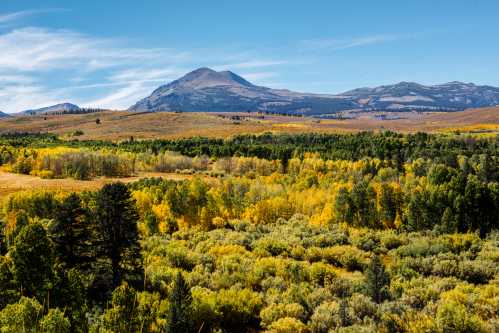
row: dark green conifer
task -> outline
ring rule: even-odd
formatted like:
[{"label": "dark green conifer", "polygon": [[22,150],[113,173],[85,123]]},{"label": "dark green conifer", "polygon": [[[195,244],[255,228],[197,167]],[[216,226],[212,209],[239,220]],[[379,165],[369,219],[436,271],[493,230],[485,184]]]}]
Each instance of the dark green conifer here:
[{"label": "dark green conifer", "polygon": [[366,273],[367,291],[372,300],[377,303],[380,303],[389,298],[389,292],[388,288],[390,284],[390,278],[389,274],[385,271],[385,267],[378,255],[374,255],[369,265],[368,265]]},{"label": "dark green conifer", "polygon": [[170,296],[170,305],[167,323],[167,333],[186,333],[191,332],[191,327],[190,322],[193,320],[189,316],[191,309],[192,296],[191,295],[190,289],[180,272],[179,272],[176,277],[171,295]]}]

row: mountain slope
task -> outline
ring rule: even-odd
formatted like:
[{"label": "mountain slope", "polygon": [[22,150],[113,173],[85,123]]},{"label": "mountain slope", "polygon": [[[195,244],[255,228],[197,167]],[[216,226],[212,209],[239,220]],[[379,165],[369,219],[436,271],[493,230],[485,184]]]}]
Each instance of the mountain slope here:
[{"label": "mountain slope", "polygon": [[190,112],[233,111],[243,111],[252,110],[297,113],[328,113],[343,109],[355,108],[355,104],[332,95],[321,95],[296,93],[286,90],[278,90],[254,85],[237,75],[229,71],[217,72],[207,68],[200,68],[169,84],[159,87],[148,97],[140,101],[128,109],[132,111],[186,111]]},{"label": "mountain slope", "polygon": [[374,88],[365,88],[357,89],[343,93],[342,95],[354,99],[364,109],[397,110],[411,109],[422,110],[456,111],[465,109],[491,106],[499,104],[499,88],[488,86],[478,86],[471,83],[452,82],[444,84],[431,86],[426,86],[410,82],[402,82],[394,85],[382,86]]},{"label": "mountain slope", "polygon": [[57,104],[52,106],[36,109],[30,110],[26,110],[20,113],[27,115],[48,114],[62,112],[71,112],[80,110],[80,107],[74,104],[68,103],[60,103],[62,104]]},{"label": "mountain slope", "polygon": [[446,84],[431,86],[426,86],[415,83],[407,82],[373,88],[362,88],[353,90],[337,95],[299,93],[286,90],[273,89],[254,85],[243,78],[229,71],[217,72],[207,68],[201,68],[187,74],[183,77],[157,89],[150,95],[129,108],[130,111],[184,111],[188,112],[259,111],[278,112],[313,115],[334,113],[339,111],[354,110],[374,111],[378,110],[399,111],[410,110],[433,111],[455,111],[473,108],[499,105],[499,88],[487,86],[479,86],[469,83],[451,82]]},{"label": "mountain slope", "polygon": [[10,117],[10,115],[1,111],[0,112],[0,118],[3,118]]}]

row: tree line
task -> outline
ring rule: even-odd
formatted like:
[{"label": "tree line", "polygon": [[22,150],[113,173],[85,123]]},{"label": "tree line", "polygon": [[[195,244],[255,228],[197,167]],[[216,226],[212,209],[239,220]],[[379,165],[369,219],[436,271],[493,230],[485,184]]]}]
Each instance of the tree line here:
[{"label": "tree line", "polygon": [[403,134],[388,131],[380,133],[363,132],[352,134],[319,134],[315,133],[295,134],[276,134],[266,133],[258,135],[240,135],[225,139],[195,137],[182,139],[168,140],[136,140],[132,139],[119,142],[92,140],[81,141],[77,140],[64,141],[53,134],[38,134],[16,133],[0,135],[0,145],[19,147],[36,147],[59,146],[84,147],[97,149],[110,148],[132,152],[150,152],[155,154],[167,151],[179,152],[183,155],[192,157],[204,155],[215,158],[236,156],[255,157],[270,160],[278,160],[285,161],[292,157],[302,158],[307,153],[318,153],[323,159],[334,159],[357,160],[364,158],[376,158],[391,161],[400,168],[404,162],[412,161],[419,158],[431,158],[437,162],[446,164],[453,167],[457,166],[457,159],[459,155],[467,156],[485,154],[493,156],[497,154],[499,142],[499,136],[487,137],[479,137],[421,133],[411,134]]}]

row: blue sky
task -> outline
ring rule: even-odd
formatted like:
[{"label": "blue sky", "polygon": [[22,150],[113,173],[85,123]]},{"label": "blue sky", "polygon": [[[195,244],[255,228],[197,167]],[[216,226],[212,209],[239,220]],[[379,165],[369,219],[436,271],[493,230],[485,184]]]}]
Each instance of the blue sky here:
[{"label": "blue sky", "polygon": [[231,1],[105,0],[58,0],[0,0],[0,111],[14,112],[67,101],[85,106],[126,108],[155,88],[201,66],[232,70],[256,84],[308,92],[337,93],[354,88],[408,81],[432,84],[457,80],[499,86],[499,0],[468,1],[431,0],[407,1],[325,1],[289,1],[273,0]]}]

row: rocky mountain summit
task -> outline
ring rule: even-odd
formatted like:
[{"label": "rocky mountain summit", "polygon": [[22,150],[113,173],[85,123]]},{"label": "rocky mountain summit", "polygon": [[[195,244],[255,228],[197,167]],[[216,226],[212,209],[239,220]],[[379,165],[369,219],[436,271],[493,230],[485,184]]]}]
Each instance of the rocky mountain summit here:
[{"label": "rocky mountain summit", "polygon": [[275,89],[254,85],[235,73],[228,71],[217,72],[208,68],[201,68],[187,74],[181,78],[158,88],[150,95],[129,108],[130,111],[153,111],[215,112],[232,111],[256,111],[310,115],[331,114],[340,111],[354,110],[365,111],[405,111],[409,110],[424,111],[459,111],[464,109],[499,105],[499,88],[488,86],[480,86],[470,83],[452,82],[438,85],[428,86],[410,82],[405,82],[372,88],[361,88],[335,95],[329,94],[320,94],[300,93],[287,90]]}]

